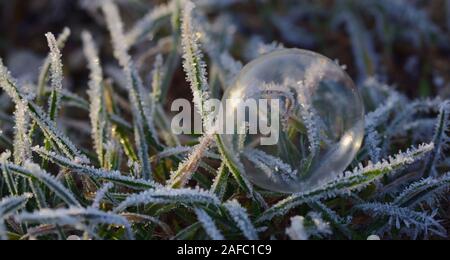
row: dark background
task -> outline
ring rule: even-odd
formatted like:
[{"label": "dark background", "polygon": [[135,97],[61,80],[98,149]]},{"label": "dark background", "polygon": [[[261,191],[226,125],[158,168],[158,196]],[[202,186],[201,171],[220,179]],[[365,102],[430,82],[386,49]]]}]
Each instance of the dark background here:
[{"label": "dark background", "polygon": [[[28,75],[30,80],[35,79],[40,65],[48,50],[44,34],[49,31],[57,34],[67,25],[73,32],[63,52],[65,70],[68,86],[78,92],[86,85],[87,73],[81,51],[80,32],[84,29],[89,29],[101,45],[102,59],[112,61],[108,35],[101,12],[87,9],[84,3],[96,1],[62,0],[0,0],[0,54],[15,75]],[[228,12],[238,26],[233,54],[237,58],[246,62],[243,45],[253,36],[261,37],[265,42],[279,41],[288,47],[297,47],[309,49],[322,53],[347,65],[349,73],[355,80],[358,76],[353,55],[353,44],[350,36],[344,26],[331,27],[330,22],[330,14],[336,15],[343,11],[337,5],[346,1],[320,0],[316,1],[300,0],[267,1],[244,0],[223,9],[214,9],[207,13],[212,20],[221,12]],[[373,45],[380,63],[376,74],[388,83],[395,85],[410,97],[440,96],[446,98],[450,96],[450,55],[449,32],[450,24],[447,13],[446,0],[418,1],[407,1],[426,13],[430,19],[441,31],[435,36],[424,35],[423,31],[415,31],[411,24],[404,24],[401,19],[387,18],[384,22],[397,28],[394,34],[392,43],[388,46],[375,36],[376,25],[374,19],[364,13],[364,7],[355,10],[355,14],[359,15],[367,31],[373,35]],[[128,28],[154,6],[166,2],[149,0],[117,0]],[[305,10],[305,14],[288,26],[279,24],[292,10]],[[395,36],[404,29],[419,34],[419,46],[407,39]],[[310,11],[306,7],[312,2],[319,7]],[[175,78],[183,78],[181,67]],[[173,90],[179,88],[183,84],[178,84]]]}]

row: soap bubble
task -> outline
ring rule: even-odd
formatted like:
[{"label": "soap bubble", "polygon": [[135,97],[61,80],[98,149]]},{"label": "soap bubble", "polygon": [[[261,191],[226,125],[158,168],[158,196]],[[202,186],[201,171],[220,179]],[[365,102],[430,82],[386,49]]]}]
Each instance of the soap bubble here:
[{"label": "soap bubble", "polygon": [[[364,134],[364,109],[362,100],[352,80],[338,64],[319,54],[305,50],[289,49],[274,52],[257,59],[243,68],[240,74],[224,95],[222,103],[225,110],[222,136],[222,141],[227,152],[237,157],[251,183],[268,190],[285,193],[304,192],[309,191],[331,180],[350,164],[360,147]],[[252,109],[253,104],[257,104],[257,109]]]}]

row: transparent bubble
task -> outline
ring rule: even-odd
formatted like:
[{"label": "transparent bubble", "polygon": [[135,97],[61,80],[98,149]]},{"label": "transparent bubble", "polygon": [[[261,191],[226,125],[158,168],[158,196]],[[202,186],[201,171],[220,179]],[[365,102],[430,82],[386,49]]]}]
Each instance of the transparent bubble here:
[{"label": "transparent bubble", "polygon": [[[258,59],[245,66],[233,84],[227,91],[221,103],[225,107],[222,139],[227,152],[237,156],[251,182],[260,187],[268,190],[285,193],[302,192],[309,191],[330,180],[344,170],[350,164],[360,147],[364,133],[364,107],[360,96],[353,82],[340,66],[331,60],[319,54],[304,50],[291,49],[273,52]],[[256,103],[257,109],[253,109]]]}]

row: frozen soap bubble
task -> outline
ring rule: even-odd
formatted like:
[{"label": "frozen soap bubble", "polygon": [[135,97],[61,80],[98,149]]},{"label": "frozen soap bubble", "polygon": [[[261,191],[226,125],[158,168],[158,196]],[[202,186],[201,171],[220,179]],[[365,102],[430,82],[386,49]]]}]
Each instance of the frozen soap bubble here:
[{"label": "frozen soap bubble", "polygon": [[360,96],[353,82],[340,66],[331,60],[319,54],[305,50],[289,49],[274,52],[257,59],[243,68],[240,74],[224,95],[222,102],[225,112],[221,138],[227,152],[238,158],[249,180],[259,187],[276,192],[289,193],[309,191],[330,180],[343,171],[350,164],[360,147],[364,133],[364,107]]}]

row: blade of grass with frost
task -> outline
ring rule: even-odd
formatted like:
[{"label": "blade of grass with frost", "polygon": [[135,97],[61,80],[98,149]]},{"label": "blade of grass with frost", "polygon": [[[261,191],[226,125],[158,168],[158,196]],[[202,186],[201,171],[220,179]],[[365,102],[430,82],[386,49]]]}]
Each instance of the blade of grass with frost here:
[{"label": "blade of grass with frost", "polygon": [[378,5],[391,19],[396,19],[407,26],[402,27],[403,30],[411,30],[417,33],[417,31],[424,36],[425,36],[426,40],[432,40],[426,37],[438,37],[444,33],[441,30],[433,21],[429,16],[428,12],[418,7],[414,2],[402,0],[382,0],[378,1],[374,1],[370,4]]},{"label": "blade of grass with frost", "polygon": [[[1,164],[2,169],[7,169],[9,172],[19,176],[24,177],[29,179],[29,187],[32,191],[39,207],[40,208],[47,208],[47,205],[45,195],[41,188],[40,189],[39,182],[40,180],[29,170],[23,167],[5,162],[0,162]],[[51,181],[50,179],[49,182]]]},{"label": "blade of grass with frost", "polygon": [[194,27],[192,20],[194,5],[190,0],[184,2],[182,18],[182,38],[181,38],[183,49],[183,67],[187,76],[187,80],[189,81],[194,99],[193,101],[202,117],[203,122],[205,122],[208,114],[204,106],[209,97],[209,88],[206,76],[206,65],[203,60],[203,55],[200,49],[197,37],[199,37],[197,32]]},{"label": "blade of grass with frost", "polygon": [[32,196],[32,194],[26,193],[26,194],[19,196],[7,197],[3,198],[0,202],[0,238],[3,240],[7,240],[7,234],[6,236],[7,231],[5,226],[4,224],[4,220],[25,206],[28,201]]},{"label": "blade of grass with frost", "polygon": [[412,239],[416,239],[419,234],[423,232],[426,237],[430,233],[444,237],[446,236],[446,231],[444,227],[435,219],[436,212],[434,212],[430,215],[421,212],[417,212],[406,208],[399,207],[394,205],[381,203],[365,203],[367,204],[356,205],[356,208],[365,212],[372,212],[371,216],[378,217],[388,217],[389,219],[388,224],[400,231],[402,224],[408,229],[412,229],[414,234]]},{"label": "blade of grass with frost", "polygon": [[16,104],[15,119],[15,124],[14,131],[15,129],[14,138],[14,162],[19,165],[31,157],[31,141],[28,134],[29,125],[29,121],[28,110],[26,101],[23,101]]},{"label": "blade of grass with frost", "polygon": [[200,223],[201,223],[205,231],[212,240],[224,240],[224,237],[220,231],[217,227],[212,218],[203,210],[199,208],[195,208],[194,210]]},{"label": "blade of grass with frost", "polygon": [[428,205],[432,206],[438,202],[445,193],[449,190],[450,184],[450,172],[438,178],[429,177],[425,179],[415,182],[408,187],[399,194],[394,200],[393,204],[402,207],[407,207],[412,208],[424,203]]},{"label": "blade of grass with frost", "polygon": [[30,162],[26,162],[24,168],[28,172],[24,175],[29,178],[35,179],[41,182],[52,191],[61,199],[65,202],[70,206],[80,206],[80,203],[75,199],[74,195],[55,178],[45,171],[41,169],[38,165]]},{"label": "blade of grass with frost", "polygon": [[413,148],[404,153],[400,153],[395,156],[381,162],[374,164],[370,161],[366,167],[360,166],[352,172],[347,172],[342,175],[337,177],[335,180],[321,186],[311,191],[303,193],[299,193],[292,195],[276,204],[262,214],[258,220],[259,222],[269,220],[276,216],[284,215],[290,210],[300,205],[324,199],[334,198],[340,195],[348,194],[352,191],[359,191],[376,181],[387,175],[399,170],[420,160],[428,153],[432,151],[435,145],[431,144],[425,144],[415,148]]},{"label": "blade of grass with frost", "polygon": [[162,96],[161,88],[163,72],[162,70],[163,62],[163,57],[159,54],[156,58],[152,72],[152,90],[151,94],[152,106],[151,112],[152,110],[152,115],[155,116],[156,112],[156,105],[161,103],[161,94]]},{"label": "blade of grass with frost", "polygon": [[191,18],[195,20],[195,24],[198,26],[199,34],[201,34],[200,40],[206,52],[211,59],[212,67],[217,69],[222,89],[225,90],[239,73],[243,67],[242,63],[234,59],[227,50],[229,44],[232,40],[230,35],[234,35],[235,29],[231,26],[226,26],[227,29],[224,33],[222,30],[220,35],[214,33],[205,15],[201,14]]},{"label": "blade of grass with frost", "polygon": [[[74,144],[63,134],[54,126],[54,122],[51,121],[47,114],[45,114],[39,106],[30,101],[27,104],[29,114],[32,119],[37,123],[44,133],[45,136],[52,141],[55,146],[54,148],[60,151],[64,154],[72,159],[79,158],[83,158],[83,157]],[[0,86],[12,99],[14,103],[18,104],[21,102],[26,101],[26,99],[22,93],[18,89],[16,81],[12,78],[9,72],[3,64],[2,60],[0,58]]]},{"label": "blade of grass with frost", "polygon": [[167,114],[166,113],[163,106],[159,104],[155,106],[155,123],[158,128],[161,129],[161,132],[167,146],[170,147],[179,146],[182,144],[181,143],[178,136],[174,134],[173,133],[171,127],[171,120]]},{"label": "blade of grass with frost", "polygon": [[71,160],[68,158],[58,155],[55,153],[47,151],[41,147],[35,147],[31,149],[41,156],[57,164],[62,167],[70,169],[80,174],[84,174],[89,176],[93,178],[111,182],[123,186],[128,187],[132,189],[142,190],[154,188],[161,186],[153,182],[141,179],[136,179],[126,176],[122,175],[119,171],[110,171],[99,169]]},{"label": "blade of grass with frost", "polygon": [[62,57],[61,53],[57,45],[58,45],[57,41],[52,33],[48,33],[44,36],[46,36],[50,50],[50,55],[49,53],[51,67],[50,65],[51,85],[52,89],[48,105],[49,109],[48,113],[50,118],[53,122],[55,120],[59,110],[60,106],[60,93],[62,89],[63,73],[61,57]]},{"label": "blade of grass with frost", "polygon": [[10,171],[8,167],[6,167],[8,160],[11,155],[11,154],[12,153],[9,151],[2,153],[0,157],[0,162],[2,166],[1,168],[3,177],[3,181],[5,182],[10,194],[14,195],[18,195],[19,194],[16,180]]},{"label": "blade of grass with frost", "polygon": [[198,4],[200,8],[205,9],[211,11],[219,11],[226,8],[246,1],[236,0],[230,0],[226,1],[218,0],[196,0],[196,4]]},{"label": "blade of grass with frost", "polygon": [[174,10],[175,1],[171,1],[167,4],[163,4],[155,7],[144,16],[143,18],[136,22],[136,23],[125,36],[125,41],[127,42],[128,46],[132,46],[138,42],[143,38],[149,36],[151,37],[162,25],[168,22]]},{"label": "blade of grass with frost", "polygon": [[0,219],[3,219],[9,216],[20,209],[23,208],[30,198],[32,198],[32,194],[28,193],[22,195],[2,198],[0,202]]},{"label": "blade of grass with frost", "polygon": [[227,167],[225,163],[222,162],[222,163],[217,172],[216,178],[215,178],[212,186],[210,190],[213,193],[221,200],[224,198],[227,187],[229,175],[229,172]]},{"label": "blade of grass with frost", "polygon": [[250,219],[245,208],[242,207],[236,200],[232,200],[225,203],[224,206],[227,211],[236,224],[242,232],[245,237],[250,240],[258,240],[258,236],[257,232]]},{"label": "blade of grass with frost", "polygon": [[104,146],[106,143],[106,115],[103,84],[103,74],[98,55],[98,51],[91,34],[88,32],[83,32],[82,36],[84,47],[84,52],[88,62],[91,73],[90,74],[89,90],[88,93],[90,101],[90,116],[92,128],[92,136],[97,155],[101,166],[105,166],[104,157]]},{"label": "blade of grass with frost", "polygon": [[188,158],[188,159],[181,163],[176,171],[172,172],[171,177],[169,182],[169,186],[173,188],[179,188],[185,186],[195,172],[198,168],[206,151],[207,151],[214,141],[213,136],[204,136],[200,141],[200,144],[198,144]]},{"label": "blade of grass with frost", "polygon": [[196,232],[198,232],[202,227],[201,223],[199,222],[197,222],[183,229],[176,234],[172,239],[173,240],[184,240],[193,239],[195,236]]},{"label": "blade of grass with frost", "polygon": [[110,189],[111,189],[115,186],[111,183],[107,183],[99,189],[96,193],[96,195],[92,205],[92,208],[99,209],[102,201]]},{"label": "blade of grass with frost", "polygon": [[126,237],[132,241],[134,237],[130,224],[126,218],[122,216],[111,213],[104,212],[93,208],[81,208],[60,209],[50,210],[52,209],[46,209],[32,213],[21,213],[14,218],[19,222],[26,223],[36,223],[60,225],[63,226],[68,225],[73,226],[78,229],[78,228],[82,229],[87,227],[87,223],[89,226],[104,225],[115,225],[122,226],[125,230]]},{"label": "blade of grass with frost", "polygon": [[191,206],[201,205],[206,206],[210,205],[215,206],[219,206],[220,202],[218,198],[213,194],[208,191],[205,191],[198,188],[194,189],[183,188],[181,189],[173,189],[163,187],[165,188],[154,189],[148,190],[143,192],[139,194],[131,195],[114,210],[116,212],[121,212],[125,210],[129,207],[141,205],[154,204],[171,204]]},{"label": "blade of grass with frost", "polygon": [[133,112],[135,132],[135,140],[138,147],[138,151],[140,162],[142,169],[142,176],[147,179],[152,179],[151,166],[148,159],[149,153],[148,143],[154,146],[157,150],[161,150],[162,148],[156,138],[156,134],[148,107],[144,99],[142,82],[137,71],[128,53],[129,47],[124,40],[123,28],[123,24],[121,20],[117,6],[109,0],[106,0],[102,6],[103,13],[104,13],[111,36],[114,49],[114,54],[122,67],[123,67],[127,80],[127,87],[129,92],[129,96]]},{"label": "blade of grass with frost", "polygon": [[293,170],[289,165],[285,163],[280,159],[270,155],[260,150],[250,149],[244,152],[244,154],[248,160],[255,164],[255,166],[264,172],[269,178],[273,178],[275,180],[282,180],[288,183],[288,182],[292,181],[296,179],[298,174],[297,170]]},{"label": "blade of grass with frost", "polygon": [[395,92],[389,96],[385,104],[380,105],[376,110],[366,115],[365,122],[366,136],[365,140],[366,144],[366,148],[368,151],[372,162],[378,162],[381,156],[382,149],[380,148],[381,138],[380,134],[377,130],[377,127],[383,124],[388,120],[392,110],[393,110],[400,100],[400,98]]},{"label": "blade of grass with frost", "polygon": [[447,147],[450,143],[450,137],[446,135],[450,130],[450,101],[446,101],[441,104],[439,114],[437,120],[433,141],[435,145],[434,149],[427,159],[423,172],[423,177],[434,176],[437,174],[435,168],[438,161],[442,158],[442,154]]},{"label": "blade of grass with frost", "polygon": [[341,13],[336,19],[338,20],[333,22],[336,28],[342,21],[345,25],[351,40],[354,59],[356,63],[358,71],[358,79],[363,80],[367,78],[376,74],[378,67],[377,53],[375,52],[375,48],[373,45],[374,41],[370,32],[366,30],[363,24],[358,17],[357,17],[351,12],[346,11]]},{"label": "blade of grass with frost", "polygon": [[[210,98],[209,88],[206,77],[206,65],[203,61],[203,54],[201,53],[196,34],[191,17],[193,13],[194,4],[190,1],[186,1],[183,8],[182,29],[183,62],[183,66],[194,97],[194,102],[202,118],[202,122],[204,123],[208,122],[209,113],[205,109],[205,102]],[[194,173],[197,169],[205,152],[207,151],[213,140],[213,135],[207,135],[202,138],[195,150],[187,160],[179,165],[178,169],[171,174],[170,185],[172,187],[182,187],[189,181]]]},{"label": "blade of grass with frost", "polygon": [[[41,105],[43,105],[45,94],[46,86],[51,65],[51,55],[49,54],[45,60],[40,72],[38,80],[38,92],[37,103]],[[70,34],[71,33],[69,28],[64,28],[63,32],[58,36],[57,42],[57,46],[59,49],[63,49],[68,38],[69,38]]]}]

